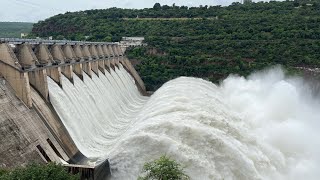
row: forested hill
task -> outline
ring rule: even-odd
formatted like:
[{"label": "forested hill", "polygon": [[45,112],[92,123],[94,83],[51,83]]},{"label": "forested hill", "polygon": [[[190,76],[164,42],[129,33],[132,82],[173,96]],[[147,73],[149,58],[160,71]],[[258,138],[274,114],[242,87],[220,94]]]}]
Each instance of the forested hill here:
[{"label": "forested hill", "polygon": [[30,33],[32,29],[33,23],[17,22],[0,22],[0,38],[19,38],[21,35],[21,33]]},{"label": "forested hill", "polygon": [[144,36],[150,47],[144,48],[136,48],[128,51],[128,56],[141,62],[137,67],[148,88],[154,90],[168,80],[182,75],[187,76],[195,76],[205,78],[215,82],[231,73],[246,75],[254,70],[263,68],[270,65],[281,64],[289,68],[299,66],[315,67],[320,65],[320,1],[288,1],[280,2],[272,1],[268,3],[248,3],[244,4],[234,3],[228,7],[214,6],[189,7],[183,6],[171,6],[156,4],[153,8],[138,10],[113,8],[102,10],[91,10],[57,15],[34,25],[33,34],[40,37],[51,36],[70,39],[82,40],[89,35],[89,40],[108,41],[119,41],[122,36]]}]

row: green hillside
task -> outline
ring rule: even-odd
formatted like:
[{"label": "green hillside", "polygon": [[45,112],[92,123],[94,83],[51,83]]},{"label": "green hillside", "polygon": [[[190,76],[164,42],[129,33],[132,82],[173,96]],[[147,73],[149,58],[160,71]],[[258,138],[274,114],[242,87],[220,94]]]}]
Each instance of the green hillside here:
[{"label": "green hillside", "polygon": [[30,33],[32,29],[33,23],[17,22],[0,22],[0,37],[3,38],[3,37],[18,38],[21,36],[21,33]]},{"label": "green hillside", "polygon": [[242,4],[234,3],[228,7],[214,6],[187,7],[183,6],[171,6],[156,4],[153,8],[138,10],[113,8],[102,10],[91,10],[57,15],[34,25],[33,34],[37,36],[51,36],[70,39],[83,40],[85,36],[90,36],[89,40],[96,41],[119,41],[122,36],[144,36],[149,46],[145,48],[135,48],[128,51],[128,58],[142,62],[136,66],[148,89],[154,90],[170,79],[180,76],[192,76],[201,77],[216,82],[232,73],[247,75],[253,71],[277,64],[281,64],[289,69],[297,66],[312,67],[319,67],[320,63],[320,3],[316,1],[288,1],[280,2],[272,1],[268,3],[263,2]]}]

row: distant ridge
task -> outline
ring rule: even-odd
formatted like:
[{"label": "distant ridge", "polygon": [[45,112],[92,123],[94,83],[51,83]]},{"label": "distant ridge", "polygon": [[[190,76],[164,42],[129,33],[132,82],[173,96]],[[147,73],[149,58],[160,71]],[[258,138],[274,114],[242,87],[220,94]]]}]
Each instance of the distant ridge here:
[{"label": "distant ridge", "polygon": [[32,29],[33,25],[33,23],[23,22],[0,22],[0,37],[8,37],[19,38],[21,35],[21,33],[30,33]]}]

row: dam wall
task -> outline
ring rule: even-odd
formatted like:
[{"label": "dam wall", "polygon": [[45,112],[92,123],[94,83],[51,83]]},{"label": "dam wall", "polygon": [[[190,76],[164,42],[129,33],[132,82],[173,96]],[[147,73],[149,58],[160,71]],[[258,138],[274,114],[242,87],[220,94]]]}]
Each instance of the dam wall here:
[{"label": "dam wall", "polygon": [[68,157],[56,140],[52,133],[47,129],[43,121],[34,108],[29,108],[19,99],[15,96],[14,91],[5,79],[0,78],[0,129],[1,138],[0,141],[0,168],[11,168],[25,165],[31,162],[43,163],[53,161],[60,162],[60,158],[67,160]]},{"label": "dam wall", "polygon": [[138,89],[142,95],[146,95],[145,87],[141,79],[129,61],[124,55],[120,47],[114,43],[103,43],[71,41],[47,41],[16,39],[0,39],[0,107],[0,134],[2,134],[0,148],[0,167],[9,168],[24,165],[33,161],[45,163],[51,161],[63,163],[68,167],[70,172],[76,171],[86,175],[93,174],[93,179],[100,179],[100,176],[106,176],[106,172],[100,173],[99,167],[105,167],[109,166],[108,161],[95,165],[88,166],[86,162],[89,161],[79,150],[70,136],[66,128],[51,104],[47,79],[48,76],[58,85],[62,86],[62,76],[65,76],[72,84],[75,75],[83,80],[83,72],[91,78],[94,74],[98,77],[103,74],[109,73],[111,69],[122,67],[132,76]]}]

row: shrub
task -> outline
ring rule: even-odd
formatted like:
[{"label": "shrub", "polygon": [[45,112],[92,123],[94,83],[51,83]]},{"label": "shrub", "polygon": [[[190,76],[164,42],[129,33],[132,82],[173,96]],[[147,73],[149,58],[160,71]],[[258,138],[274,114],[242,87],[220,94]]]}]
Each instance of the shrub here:
[{"label": "shrub", "polygon": [[80,179],[78,175],[72,175],[67,172],[63,166],[52,163],[50,163],[46,165],[32,164],[26,166],[28,167],[14,169],[13,171],[7,172],[3,172],[2,177],[0,171],[0,179],[3,180],[17,180],[15,179],[24,180],[33,180],[31,179],[38,180],[76,180]]},{"label": "shrub", "polygon": [[4,174],[8,173],[8,170],[4,169],[0,169],[0,178],[1,180],[1,176],[6,175]]},{"label": "shrub", "polygon": [[138,180],[188,180],[189,178],[183,171],[183,167],[178,163],[176,161],[172,160],[166,156],[161,156],[160,158],[155,160],[151,162],[146,163],[143,168],[143,172],[144,176],[143,177],[139,177]]}]

